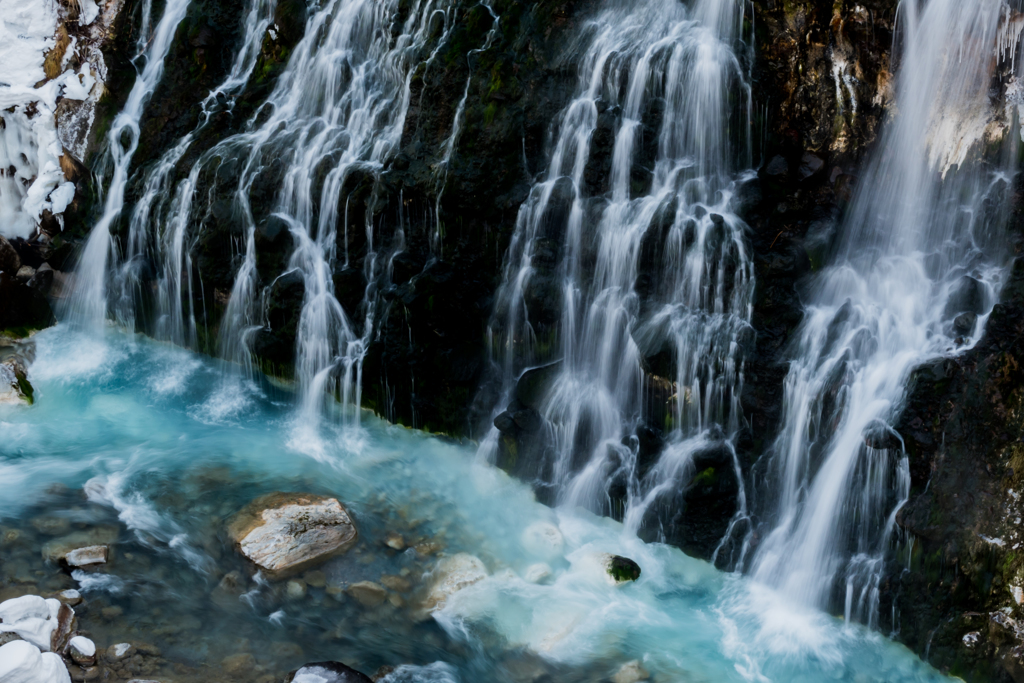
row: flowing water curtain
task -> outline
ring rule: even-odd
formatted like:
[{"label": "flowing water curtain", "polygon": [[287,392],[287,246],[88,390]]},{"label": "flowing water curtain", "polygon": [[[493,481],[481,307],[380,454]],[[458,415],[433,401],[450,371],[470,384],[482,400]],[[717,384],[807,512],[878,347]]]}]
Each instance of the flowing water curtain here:
[{"label": "flowing water curtain", "polygon": [[[295,247],[281,277],[298,277],[304,291],[297,329],[295,368],[303,413],[314,423],[331,395],[338,397],[358,421],[361,362],[372,330],[374,293],[367,287],[361,331],[334,295],[338,221],[345,220],[347,180],[377,177],[399,143],[409,103],[411,81],[418,68],[425,69],[447,40],[453,21],[453,3],[427,0],[406,7],[397,1],[337,0],[325,3],[308,18],[304,34],[259,112],[242,130],[206,150],[169,198],[164,197],[174,168],[215,108],[230,107],[252,70],[273,6],[256,0],[247,17],[242,48],[226,81],[207,97],[199,127],[167,151],[146,177],[144,193],[134,212],[128,244],[131,257],[120,273],[126,320],[131,320],[139,306],[139,269],[151,260],[157,273],[155,334],[179,343],[194,344],[196,331],[190,252],[210,219],[219,193],[227,193],[237,274],[219,326],[220,355],[252,370],[251,340],[265,325],[261,307],[276,279],[261,287],[256,258],[255,232],[272,222],[288,231]],[[374,283],[378,270],[373,228],[368,216],[365,228],[368,247],[364,267],[367,282]],[[254,185],[274,188],[271,201],[258,200]]]},{"label": "flowing water curtain", "polygon": [[[553,378],[536,407],[549,434],[546,461],[536,467],[543,485],[555,488],[558,501],[611,513],[615,491],[625,489],[625,504],[636,529],[660,495],[678,489],[693,471],[686,463],[653,469],[643,481],[638,473],[636,431],[644,422],[667,428],[672,460],[695,444],[719,444],[732,438],[742,422],[738,401],[742,378],[742,346],[749,327],[754,276],[741,221],[731,209],[739,170],[749,166],[749,89],[741,39],[744,4],[730,0],[703,0],[692,4],[654,0],[640,3],[611,3],[587,24],[576,96],[560,116],[549,168],[520,210],[492,323],[493,348],[505,391],[496,413],[511,403],[522,370],[554,361]],[[666,383],[674,396],[671,409],[644,400],[652,382]],[[489,457],[496,457],[499,435],[493,429],[480,450]],[[664,380],[644,372],[653,365],[665,371]]]},{"label": "flowing water curtain", "polygon": [[[106,189],[101,218],[91,232],[74,275],[74,290],[61,309],[61,315],[73,324],[98,332],[103,328],[107,317],[108,282],[116,254],[111,228],[122,212],[131,162],[139,143],[139,124],[145,108],[163,75],[164,61],[173,42],[178,26],[187,12],[190,0],[166,0],[160,20],[155,27],[151,26],[152,0],[146,0],[142,7],[141,27],[134,63],[142,65],[123,108],[114,118],[105,145],[105,165],[110,169],[111,177]],[[104,187],[104,178],[100,176],[98,186]]]},{"label": "flowing water curtain", "polygon": [[[757,545],[752,574],[802,604],[844,609],[846,617],[877,625],[884,565],[891,548],[897,513],[910,494],[909,470],[900,435],[890,426],[900,415],[911,370],[923,363],[975,344],[1004,281],[1008,260],[1003,233],[1011,169],[1006,145],[1014,146],[1013,110],[991,104],[990,88],[1005,85],[1015,47],[1005,49],[1005,25],[1011,14],[1002,0],[931,0],[925,4],[901,3],[902,54],[898,63],[895,117],[883,133],[878,153],[869,164],[837,238],[831,265],[817,276],[799,334],[798,352],[785,383],[784,422],[767,466],[768,524],[751,538]],[[983,159],[984,147],[1002,139],[1002,152]]]},{"label": "flowing water curtain", "polygon": [[[173,187],[174,173],[178,164],[215,113],[230,111],[247,83],[260,55],[260,47],[273,19],[277,0],[249,0],[242,21],[243,33],[228,75],[200,102],[200,117],[196,128],[183,136],[143,173],[142,191],[131,212],[123,262],[115,273],[114,314],[120,324],[129,329],[144,328],[156,337],[194,348],[197,344],[194,283],[190,250],[196,236],[189,234],[198,176],[211,155],[204,155],[192,168],[188,176]],[[157,272],[155,296],[147,297],[143,274],[150,265]],[[240,362],[242,354],[228,353],[225,357]],[[147,318],[147,311],[152,311],[152,325]]]}]

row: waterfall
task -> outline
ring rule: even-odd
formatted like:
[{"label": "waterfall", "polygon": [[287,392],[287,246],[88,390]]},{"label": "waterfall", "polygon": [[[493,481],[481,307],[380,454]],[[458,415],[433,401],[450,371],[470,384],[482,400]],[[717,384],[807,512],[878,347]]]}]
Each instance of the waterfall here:
[{"label": "waterfall", "polygon": [[107,315],[107,290],[108,268],[116,249],[111,234],[111,227],[122,211],[130,164],[139,143],[139,124],[146,105],[158,85],[163,73],[164,61],[170,48],[179,24],[185,16],[190,0],[167,0],[161,17],[154,30],[150,25],[152,0],[145,0],[142,10],[142,24],[134,62],[144,61],[124,106],[114,119],[107,137],[106,148],[112,174],[105,196],[102,215],[90,234],[75,274],[74,289],[64,308],[63,315],[74,324],[97,331],[102,329]]},{"label": "waterfall", "polygon": [[[182,292],[182,287],[191,288],[193,282],[190,258],[185,244],[195,186],[203,162],[196,163],[187,178],[179,183],[176,189],[170,186],[175,169],[199,133],[209,122],[214,113],[232,110],[236,98],[247,83],[259,56],[261,42],[273,18],[276,0],[249,0],[248,10],[245,14],[240,48],[225,79],[200,102],[200,118],[196,128],[180,138],[145,174],[142,193],[131,213],[125,258],[116,274],[115,314],[120,324],[129,329],[136,328],[136,312],[142,298],[142,273],[148,261],[158,264],[161,271],[157,280],[155,336],[183,345],[196,346],[195,312],[191,309],[193,300],[192,291]],[[190,307],[187,316],[183,308],[183,297]]]},{"label": "waterfall", "polygon": [[1010,178],[1009,168],[985,164],[977,157],[981,144],[1007,137],[1002,111],[994,108],[989,97],[1003,57],[1008,64],[1014,49],[1004,50],[1000,25],[1010,16],[1002,0],[931,0],[901,3],[899,21],[902,40],[893,120],[887,125],[840,229],[830,266],[815,276],[784,389],[784,423],[771,451],[767,485],[774,503],[765,537],[752,539],[757,546],[751,569],[755,578],[778,589],[793,602],[820,607],[844,606],[846,617],[876,625],[880,583],[898,511],[910,494],[909,468],[900,437],[891,426],[900,413],[909,375],[914,368],[933,359],[971,347],[981,334],[1005,278],[1007,261],[1001,227]]},{"label": "waterfall", "polygon": [[[503,397],[495,413],[522,409],[516,391],[524,372],[546,363],[549,379],[536,406],[546,440],[544,461],[537,469],[538,485],[553,490],[556,502],[617,514],[611,491],[625,489],[625,520],[634,531],[649,522],[660,498],[684,489],[692,475],[694,454],[716,450],[726,452],[728,477],[739,473],[732,442],[743,421],[739,403],[743,371],[743,347],[750,328],[754,276],[741,222],[732,204],[741,177],[736,170],[750,167],[749,88],[740,52],[744,3],[733,0],[699,0],[690,8],[674,0],[650,0],[633,3],[610,2],[585,28],[576,95],[560,116],[549,167],[520,210],[491,326],[495,363],[502,375]],[[668,444],[653,467],[640,467],[638,431],[646,423],[666,428]],[[481,447],[483,457],[496,458],[500,436],[493,427]],[[557,322],[545,323],[545,307],[557,309]],[[669,377],[659,377],[649,370],[658,361]],[[656,385],[663,389],[661,402],[648,399]]]}]

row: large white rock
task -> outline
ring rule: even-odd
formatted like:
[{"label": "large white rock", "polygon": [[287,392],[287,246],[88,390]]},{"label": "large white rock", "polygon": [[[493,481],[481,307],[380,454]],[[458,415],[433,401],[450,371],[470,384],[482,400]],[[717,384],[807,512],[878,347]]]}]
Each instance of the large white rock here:
[{"label": "large white rock", "polygon": [[270,579],[280,579],[305,570],[349,549],[358,539],[357,529],[347,510],[337,499],[302,493],[273,493],[255,500],[234,516],[229,523],[228,530],[243,555],[263,569]]},{"label": "large white rock", "polygon": [[0,647],[0,680],[4,683],[70,683],[71,679],[62,659],[56,654],[49,652],[42,653],[27,641],[15,641]]},{"label": "large white rock", "polygon": [[482,580],[488,576],[486,566],[479,558],[465,553],[460,553],[453,556],[444,558],[439,562],[433,574],[434,579],[426,598],[422,604],[424,616],[444,608],[448,600],[457,592]]},{"label": "large white rock", "polygon": [[[61,603],[55,599],[44,599],[38,596],[29,595],[8,600],[0,604],[0,632],[12,632],[44,652],[51,650],[51,641],[53,633],[58,628]],[[1,676],[0,681],[7,683]]]}]

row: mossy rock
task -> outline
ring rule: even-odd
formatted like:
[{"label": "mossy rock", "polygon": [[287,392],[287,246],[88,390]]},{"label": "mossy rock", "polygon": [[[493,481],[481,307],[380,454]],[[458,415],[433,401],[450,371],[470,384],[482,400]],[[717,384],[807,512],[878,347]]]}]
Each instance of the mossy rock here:
[{"label": "mossy rock", "polygon": [[638,580],[641,573],[641,567],[634,561],[625,557],[614,555],[610,557],[607,569],[609,575],[614,579],[616,583],[624,583]]}]

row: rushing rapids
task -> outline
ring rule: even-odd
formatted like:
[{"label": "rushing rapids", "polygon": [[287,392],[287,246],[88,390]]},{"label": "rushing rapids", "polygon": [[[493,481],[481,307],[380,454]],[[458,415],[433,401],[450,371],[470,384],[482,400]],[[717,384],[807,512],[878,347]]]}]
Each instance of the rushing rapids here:
[{"label": "rushing rapids", "polygon": [[[193,117],[155,148],[141,138],[148,111],[181,53],[198,63],[212,40],[196,29],[200,0],[133,5],[130,90],[101,142],[95,214],[72,273],[37,277],[68,245],[0,241],[0,290],[51,293],[62,323],[23,342],[21,327],[0,328],[0,471],[9,486],[0,498],[1,598],[76,587],[86,598],[88,629],[109,649],[94,662],[119,675],[282,678],[304,663],[336,659],[377,673],[383,681],[939,681],[945,677],[883,635],[899,562],[915,563],[913,540],[899,530],[898,515],[912,495],[911,458],[896,427],[915,368],[972,352],[1012,275],[1007,232],[1017,180],[1021,15],[1004,0],[900,2],[891,71],[878,79],[893,102],[847,203],[837,206],[826,259],[800,283],[802,321],[792,325],[776,432],[754,433],[748,370],[757,360],[756,308],[765,298],[753,233],[783,176],[799,177],[791,197],[847,182],[844,170],[789,148],[756,171],[756,23],[761,4],[735,0],[594,0],[573,8],[455,0],[239,0],[237,39],[212,87],[194,95]],[[359,544],[292,578],[262,574],[228,538],[231,517],[259,494],[303,490],[340,498],[359,527]],[[387,424],[364,407],[395,420],[388,371],[407,375],[412,427],[417,423],[417,348],[433,343],[476,390],[451,389],[440,409],[464,415],[473,448]],[[480,129],[515,142],[495,178],[519,177],[501,198],[510,221],[492,235],[489,191],[452,205],[476,156],[494,163]],[[977,627],[956,636],[957,657],[1017,659],[1005,644],[1024,639],[1013,608],[990,603],[992,648]],[[464,287],[452,264],[469,250],[493,248],[493,273],[474,274],[479,322],[434,294]],[[836,42],[832,49],[836,101],[858,115],[854,74]],[[84,572],[58,546],[85,538],[103,559]],[[474,245],[452,207],[475,204],[486,236]],[[387,401],[366,402],[366,362],[376,363]],[[454,344],[442,319],[454,312],[472,318]],[[1021,606],[1024,568],[1009,586],[986,580]],[[531,109],[508,103],[508,92],[547,103]],[[523,125],[523,113],[553,112],[544,125]],[[1005,540],[975,533],[984,544],[1002,548]],[[409,356],[385,347],[397,337]],[[68,644],[60,654],[83,665]]]}]

